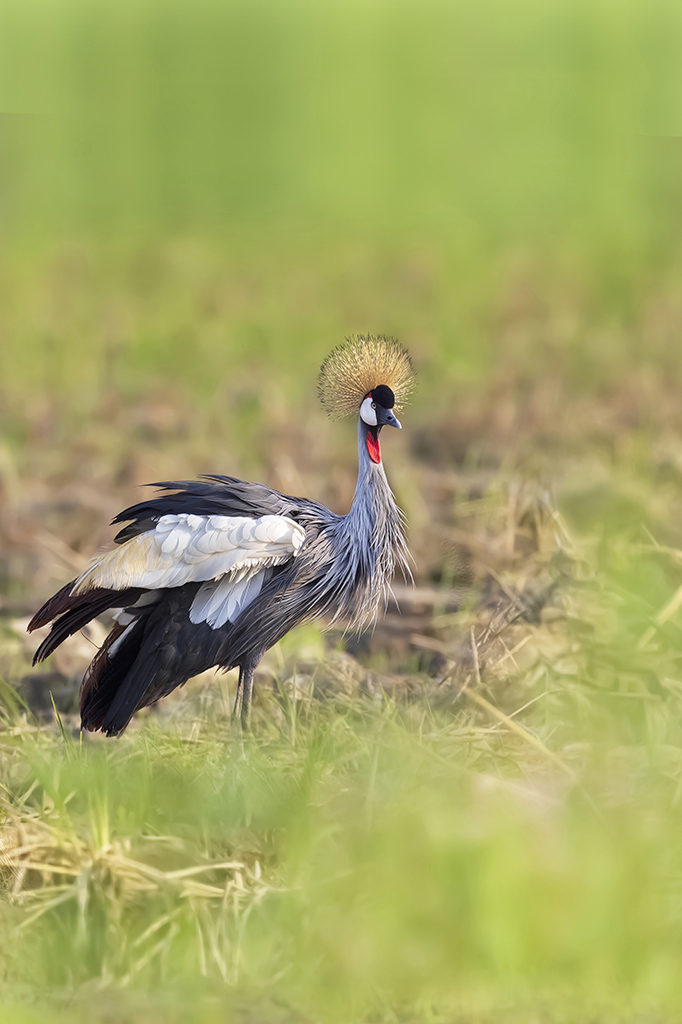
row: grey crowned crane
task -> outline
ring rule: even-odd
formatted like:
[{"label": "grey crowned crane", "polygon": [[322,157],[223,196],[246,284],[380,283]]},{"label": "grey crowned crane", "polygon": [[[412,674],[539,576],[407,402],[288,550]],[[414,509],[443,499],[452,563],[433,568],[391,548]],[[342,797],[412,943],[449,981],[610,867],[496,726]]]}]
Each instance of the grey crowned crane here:
[{"label": "grey crowned crane", "polygon": [[395,414],[411,392],[415,380],[409,355],[394,339],[357,335],[330,353],[319,371],[318,394],[331,417],[358,415],[359,472],[354,499],[348,515],[337,515],[318,502],[286,495],[265,486],[225,476],[205,476],[201,480],[158,483],[158,494],[121,512],[112,522],[127,523],[115,538],[115,546],[46,602],[29,623],[29,631],[52,622],[51,631],[36,650],[34,664],[47,658],[63,641],[94,618],[110,610],[116,623],[83,677],[80,696],[81,728],[113,736],[124,730],[137,710],[156,702],[195,675],[216,666],[225,670],[240,667],[235,709],[245,729],[249,724],[254,671],[264,653],[297,624],[319,617],[360,628],[375,619],[396,568],[410,575],[403,520],[384,473],[379,438],[383,426],[401,427]]}]

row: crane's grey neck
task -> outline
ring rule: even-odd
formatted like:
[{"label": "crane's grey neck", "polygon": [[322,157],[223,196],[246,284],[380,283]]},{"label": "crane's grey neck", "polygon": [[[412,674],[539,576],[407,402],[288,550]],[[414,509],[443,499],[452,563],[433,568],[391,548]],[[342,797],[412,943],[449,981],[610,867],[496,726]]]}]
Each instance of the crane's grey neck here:
[{"label": "crane's grey neck", "polygon": [[370,457],[367,448],[367,441],[368,427],[359,416],[358,421],[358,478],[353,503],[353,508],[367,499],[383,494],[387,500],[394,504],[394,499],[383,466],[383,462],[375,463]]},{"label": "crane's grey neck", "polygon": [[409,557],[405,539],[403,515],[395,503],[382,463],[374,463],[368,454],[366,442],[368,428],[360,418],[358,428],[358,451],[359,457],[358,480],[351,510],[339,523],[338,543],[344,547],[343,567],[345,580],[354,580],[355,585],[348,590],[338,612],[357,625],[374,618],[381,604],[386,602],[391,580],[397,567],[406,578],[410,578]]}]

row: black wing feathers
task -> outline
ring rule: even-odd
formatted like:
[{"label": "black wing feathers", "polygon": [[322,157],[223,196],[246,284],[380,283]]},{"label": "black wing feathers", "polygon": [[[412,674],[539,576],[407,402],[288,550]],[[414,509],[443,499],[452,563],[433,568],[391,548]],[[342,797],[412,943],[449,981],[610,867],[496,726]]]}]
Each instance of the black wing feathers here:
[{"label": "black wing feathers", "polygon": [[75,580],[71,580],[47,601],[32,618],[27,627],[27,631],[31,632],[36,629],[46,625],[73,605],[73,601],[70,596]]},{"label": "black wing feathers", "polygon": [[[67,591],[73,586],[73,582],[65,587],[40,610],[28,626],[30,631],[54,619],[50,632],[37,649],[33,659],[33,665],[44,660],[69,636],[81,629],[94,618],[113,607],[123,607],[134,604],[142,592],[138,589],[123,591],[117,591],[106,589],[96,589],[71,598]],[[48,611],[57,598],[62,599]]]},{"label": "black wing feathers", "polygon": [[149,499],[131,506],[120,513],[112,520],[112,525],[133,520],[119,532],[115,539],[115,543],[122,543],[152,528],[157,520],[164,515],[190,514],[202,516],[227,515],[257,517],[268,514],[273,515],[282,514],[286,503],[285,497],[264,485],[247,483],[231,477],[209,476],[197,481],[166,481],[149,485],[164,491],[175,491],[171,494],[160,493]]}]

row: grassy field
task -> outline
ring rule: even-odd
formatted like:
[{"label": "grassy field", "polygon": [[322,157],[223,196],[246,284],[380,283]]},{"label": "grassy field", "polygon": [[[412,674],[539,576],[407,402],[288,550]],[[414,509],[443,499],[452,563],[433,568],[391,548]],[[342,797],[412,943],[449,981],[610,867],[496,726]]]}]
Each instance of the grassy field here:
[{"label": "grassy field", "polygon": [[[665,7],[556,4],[335,3],[103,4],[96,15],[78,0],[32,1],[2,11],[0,86],[9,117],[0,119],[0,945],[0,1018],[10,1024],[81,1022],[508,1024],[679,1020],[682,1009],[682,324],[679,163],[676,106],[678,13]],[[105,630],[97,622],[34,670],[27,618],[111,539],[110,519],[150,481],[224,471],[347,509],[355,486],[355,425],[327,422],[314,394],[318,365],[332,346],[355,331],[395,334],[412,350],[419,391],[383,450],[388,475],[409,522],[416,588],[399,584],[385,619],[364,638],[306,626],[269,653],[258,672],[253,736],[244,742],[229,724],[235,677],[206,674],[136,720],[116,742],[78,734],[78,682]]]}]

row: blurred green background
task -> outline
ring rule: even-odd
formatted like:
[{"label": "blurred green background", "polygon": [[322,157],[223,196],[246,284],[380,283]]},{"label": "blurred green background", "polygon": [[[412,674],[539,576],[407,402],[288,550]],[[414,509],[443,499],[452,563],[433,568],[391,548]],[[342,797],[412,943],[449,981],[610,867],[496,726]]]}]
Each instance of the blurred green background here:
[{"label": "blurred green background", "polygon": [[[536,278],[539,290],[579,288],[600,307],[600,315],[628,315],[671,260],[678,247],[680,207],[678,80],[680,16],[675,4],[534,2],[470,4],[452,2],[290,3],[86,3],[10,2],[3,5],[0,94],[6,115],[2,122],[2,226],[6,301],[11,300],[24,259],[28,286],[36,277],[38,252],[67,264],[53,286],[63,306],[81,305],[80,318],[98,314],[117,285],[138,295],[148,318],[159,286],[191,307],[213,282],[224,341],[214,372],[241,367],[241,345],[286,364],[312,349],[313,362],[339,334],[366,326],[407,335],[430,358],[450,360],[457,372],[488,373],[505,348],[481,322],[514,263]],[[144,331],[119,329],[135,361],[178,377],[173,339],[165,336],[166,367]],[[250,277],[261,321],[242,323],[224,290]],[[15,365],[17,344],[36,372],[33,334],[10,321],[2,351]],[[412,258],[431,296],[415,296],[394,265]],[[106,363],[102,339],[93,331],[80,361]],[[184,371],[204,381],[213,374],[187,366]],[[41,311],[53,325],[59,309]],[[13,368],[3,364],[8,387]]]},{"label": "blurred green background", "polygon": [[[536,1021],[679,1020],[681,996],[682,590],[682,7],[666,0],[490,0],[144,1],[5,0],[0,11],[0,669],[0,968],[4,1021]],[[314,395],[318,364],[350,332],[393,333],[411,348],[420,388],[384,453],[388,474],[408,517],[418,593],[356,650],[313,629],[293,634],[271,658],[260,681],[255,740],[244,750],[229,729],[230,678],[190,686],[114,744],[78,742],[74,699],[96,632],[33,675],[26,618],[112,537],[107,522],[147,481],[215,472],[243,475],[347,509],[354,488],[354,427],[327,423]]]},{"label": "blurred green background", "polygon": [[[509,291],[536,291],[563,323],[572,374],[611,379],[647,357],[645,339],[635,337],[603,354],[594,319],[607,331],[636,317],[652,290],[674,285],[680,220],[679,61],[680,14],[674,4],[534,2],[470,4],[451,2],[289,3],[86,3],[9,2],[2,9],[0,94],[6,115],[2,120],[3,407],[31,388],[52,402],[56,382],[71,413],[112,384],[127,398],[158,383],[214,399],[219,386],[266,357],[293,403],[307,395],[315,363],[340,336],[359,329],[399,333],[411,342],[434,401],[444,401],[443,368],[449,385],[490,376],[507,353],[517,363],[519,355],[498,327]],[[538,359],[554,359],[557,330],[548,324],[526,360],[531,374]],[[586,323],[564,323],[575,312],[590,314]]]}]

